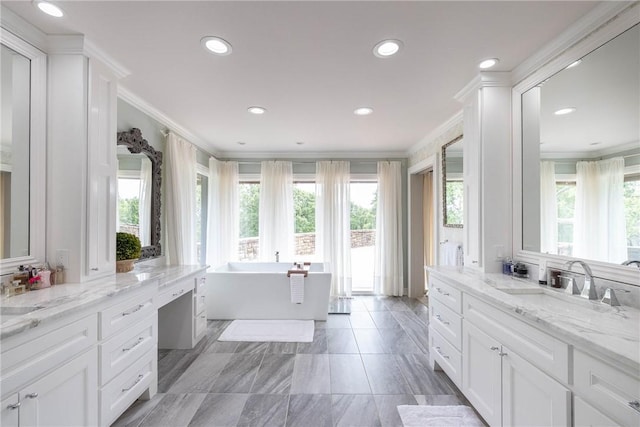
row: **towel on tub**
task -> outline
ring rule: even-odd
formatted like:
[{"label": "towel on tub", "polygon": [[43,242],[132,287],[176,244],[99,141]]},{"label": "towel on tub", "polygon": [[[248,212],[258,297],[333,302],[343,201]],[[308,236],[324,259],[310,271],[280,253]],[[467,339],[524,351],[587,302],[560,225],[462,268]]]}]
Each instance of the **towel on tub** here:
[{"label": "towel on tub", "polygon": [[290,285],[291,299],[291,303],[301,304],[304,300],[304,280],[305,274],[299,274],[291,273],[290,276]]}]

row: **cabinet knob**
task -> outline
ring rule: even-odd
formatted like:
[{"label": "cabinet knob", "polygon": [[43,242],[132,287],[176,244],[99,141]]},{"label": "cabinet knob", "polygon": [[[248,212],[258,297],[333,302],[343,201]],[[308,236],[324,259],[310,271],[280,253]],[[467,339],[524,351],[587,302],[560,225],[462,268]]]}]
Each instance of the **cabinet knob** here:
[{"label": "cabinet knob", "polygon": [[639,412],[640,412],[640,402],[637,400],[632,401],[628,402],[628,405],[632,408]]},{"label": "cabinet knob", "polygon": [[505,352],[499,352],[499,354],[498,352],[499,356],[504,357],[502,356],[506,356],[509,354]]},{"label": "cabinet knob", "polygon": [[478,264],[478,261],[476,260],[472,260],[472,264]]},{"label": "cabinet knob", "polygon": [[449,325],[449,322],[445,321],[438,313],[435,317],[442,323],[445,325]]},{"label": "cabinet knob", "polygon": [[493,346],[489,348],[491,349],[489,350],[495,351],[499,351],[499,347],[495,346]]},{"label": "cabinet knob", "polygon": [[18,403],[11,404],[7,406],[7,409],[13,410],[17,409],[21,406],[21,402],[16,402]]},{"label": "cabinet knob", "polygon": [[34,393],[30,393],[25,396],[27,398],[34,399],[38,397],[38,393],[36,392],[32,392]]},{"label": "cabinet knob", "polygon": [[99,271],[99,268],[91,268],[91,271]]}]

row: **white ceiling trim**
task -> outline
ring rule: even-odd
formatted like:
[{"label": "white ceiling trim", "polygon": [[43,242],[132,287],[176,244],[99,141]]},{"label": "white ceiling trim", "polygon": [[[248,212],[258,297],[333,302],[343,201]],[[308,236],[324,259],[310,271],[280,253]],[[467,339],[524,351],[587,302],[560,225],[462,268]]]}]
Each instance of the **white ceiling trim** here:
[{"label": "white ceiling trim", "polygon": [[0,23],[3,28],[17,36],[42,51],[46,51],[47,41],[47,34],[38,29],[4,6],[0,6]]},{"label": "white ceiling trim", "polygon": [[107,66],[115,74],[118,79],[121,79],[131,74],[129,70],[100,48],[91,41],[85,38],[84,43],[84,52],[88,57],[94,58],[98,60]]},{"label": "white ceiling trim", "polygon": [[407,156],[410,156],[428,145],[432,141],[443,135],[448,132],[463,121],[463,110],[461,109],[446,121],[440,125],[435,129],[424,137],[416,144],[411,147],[406,153]]},{"label": "white ceiling trim", "polygon": [[[540,74],[541,69],[560,69],[565,67],[575,60],[576,55],[583,56],[601,45],[603,40],[609,40],[638,22],[640,14],[638,10],[640,2],[603,2],[546,46],[519,65],[512,72],[514,85],[526,87],[537,83],[544,79]],[[580,44],[579,54],[577,49],[569,58],[566,52]],[[599,33],[597,37],[587,38],[595,33]]]},{"label": "white ceiling trim", "polygon": [[121,85],[118,85],[118,97],[159,122],[164,125],[170,130],[178,134],[204,151],[209,156],[213,155],[217,157],[217,153],[211,153],[209,146],[209,143],[191,132],[186,128],[176,122],[168,116]]},{"label": "white ceiling trim", "polygon": [[376,152],[362,152],[358,151],[350,152],[253,152],[228,151],[220,153],[214,157],[221,159],[286,159],[312,159],[316,160],[333,159],[356,159],[360,160],[365,159],[384,160],[401,160],[407,158],[406,152],[400,151]]}]

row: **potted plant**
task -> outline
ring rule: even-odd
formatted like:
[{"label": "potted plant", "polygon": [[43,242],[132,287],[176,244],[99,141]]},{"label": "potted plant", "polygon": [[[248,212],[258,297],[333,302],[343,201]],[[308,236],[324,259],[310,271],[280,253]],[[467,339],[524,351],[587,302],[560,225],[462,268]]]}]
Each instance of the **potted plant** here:
[{"label": "potted plant", "polygon": [[134,261],[140,257],[141,253],[141,244],[139,238],[131,233],[117,232],[116,235],[116,271],[119,273],[131,271],[134,266]]}]

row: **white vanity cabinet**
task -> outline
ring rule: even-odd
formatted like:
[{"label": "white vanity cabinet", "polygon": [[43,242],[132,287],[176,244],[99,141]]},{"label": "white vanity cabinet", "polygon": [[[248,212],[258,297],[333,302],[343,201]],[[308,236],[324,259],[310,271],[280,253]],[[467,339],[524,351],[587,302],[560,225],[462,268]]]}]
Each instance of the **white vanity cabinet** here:
[{"label": "white vanity cabinet", "polygon": [[157,300],[159,329],[158,344],[159,348],[168,349],[189,349],[194,347],[206,333],[206,276],[203,272],[195,275],[191,275],[161,289]]},{"label": "white vanity cabinet", "polygon": [[574,427],[609,427],[618,425],[618,423],[613,420],[594,408],[579,397],[575,396],[574,399]]},{"label": "white vanity cabinet", "polygon": [[97,325],[96,314],[82,317],[77,316],[70,322],[55,322],[39,330],[37,329],[3,340],[0,386],[2,393],[2,426],[63,425],[94,425],[98,424],[97,413],[97,393],[98,377],[96,344],[97,338]]}]

